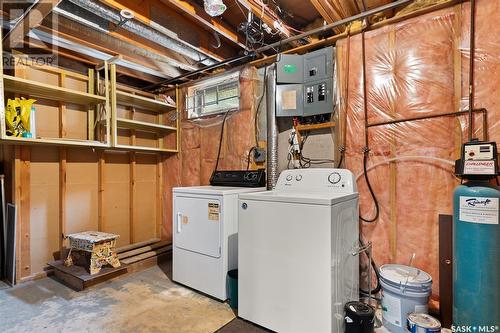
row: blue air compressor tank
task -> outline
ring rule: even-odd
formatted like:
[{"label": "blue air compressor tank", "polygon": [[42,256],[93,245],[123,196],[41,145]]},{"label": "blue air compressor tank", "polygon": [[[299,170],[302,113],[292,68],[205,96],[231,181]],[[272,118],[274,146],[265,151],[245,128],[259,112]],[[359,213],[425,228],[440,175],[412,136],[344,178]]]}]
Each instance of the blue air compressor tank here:
[{"label": "blue air compressor tank", "polygon": [[453,268],[453,326],[478,327],[491,327],[500,326],[500,228],[499,220],[500,212],[500,187],[491,185],[488,181],[474,180],[457,187],[454,192],[454,213],[453,244],[454,255]]}]

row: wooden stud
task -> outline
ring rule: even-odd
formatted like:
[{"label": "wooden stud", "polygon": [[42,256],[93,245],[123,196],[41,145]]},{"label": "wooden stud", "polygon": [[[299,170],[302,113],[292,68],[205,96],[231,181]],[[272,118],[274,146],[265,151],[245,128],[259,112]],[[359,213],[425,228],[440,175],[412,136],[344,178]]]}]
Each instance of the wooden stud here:
[{"label": "wooden stud", "polygon": [[[390,170],[390,182],[389,186],[390,208],[390,234],[389,239],[391,255],[392,261],[396,260],[397,254],[397,164],[394,162],[390,162],[389,166]],[[391,153],[391,158],[394,158],[396,155],[397,144],[395,135],[391,133],[390,146]],[[396,39],[396,33],[394,29],[389,32],[389,47],[391,52],[395,49]],[[391,109],[391,116],[396,117],[396,109]]]},{"label": "wooden stud", "polygon": [[30,236],[30,171],[31,149],[30,147],[20,147],[20,180],[19,184],[20,198],[18,208],[20,220],[19,228],[20,242],[20,267],[18,267],[21,274],[16,276],[16,280],[31,275],[31,267],[30,244],[31,237]]},{"label": "wooden stud", "polygon": [[180,104],[180,89],[178,85],[176,85],[176,125],[177,129],[176,140],[176,152],[180,152],[181,150],[181,116],[182,116]]},{"label": "wooden stud", "polygon": [[[94,107],[89,108],[87,114],[88,114],[88,118],[87,122],[88,122],[87,138],[90,140],[94,140],[95,138],[95,129],[94,125],[95,121],[95,113],[98,109],[101,106],[97,105]],[[88,72],[88,85],[87,89],[89,94],[95,94],[95,79],[94,81],[95,74],[94,69],[89,69]]]},{"label": "wooden stud", "polygon": [[[453,49],[454,81],[454,105],[455,111],[459,111],[461,106],[462,84],[462,58],[460,41],[461,43],[462,13],[462,9],[461,5],[456,5],[454,8],[455,19],[453,21],[454,36],[453,41]],[[462,128],[460,123],[460,119],[456,116],[455,123],[455,145],[454,154],[456,158],[459,158],[461,154],[462,138]],[[456,183],[460,182],[457,178]]]},{"label": "wooden stud", "polygon": [[66,235],[66,194],[67,172],[67,149],[62,146],[59,150],[59,247],[61,258],[64,254],[64,238]]},{"label": "wooden stud", "polygon": [[[162,149],[164,145],[163,143],[164,141],[165,135],[166,134],[162,132],[158,132],[157,135],[157,144],[158,148]],[[163,113],[158,113],[157,118],[157,123],[160,125],[164,125],[164,120]]]},{"label": "wooden stud", "polygon": [[164,202],[163,179],[163,159],[161,154],[157,154],[156,183],[156,196],[157,200],[156,205],[156,237],[161,237],[161,230],[163,223],[163,206]]},{"label": "wooden stud", "polygon": [[129,203],[129,217],[130,221],[129,226],[129,242],[130,244],[134,243],[135,239],[134,234],[135,214],[134,203],[135,205],[136,187],[136,152],[130,152],[130,164],[129,166],[130,170]]},{"label": "wooden stud", "polygon": [[104,199],[104,193],[105,189],[104,186],[105,182],[104,178],[105,162],[105,152],[101,150],[98,153],[98,231],[106,231],[105,221],[103,211],[105,206]]},{"label": "wooden stud", "polygon": [[16,255],[15,259],[16,265],[16,282],[21,278],[21,247],[22,239],[20,230],[22,225],[22,216],[20,207],[21,199],[21,189],[22,191],[21,182],[21,146],[15,146],[13,153],[13,167],[14,180],[12,190],[13,190],[12,197],[16,206],[16,213],[17,217],[16,230],[18,231],[16,235]]},{"label": "wooden stud", "polygon": [[[59,102],[59,137],[64,139],[67,135],[66,130],[66,106],[63,102]],[[60,72],[59,77],[59,85],[60,87],[64,87],[65,79],[65,74]]]},{"label": "wooden stud", "polygon": [[113,63],[109,64],[110,70],[110,79],[109,77],[110,82],[111,92],[110,97],[111,119],[111,126],[108,126],[108,128],[111,127],[111,145],[114,147],[118,145],[117,132],[117,125],[116,121],[117,117],[117,99],[116,90],[117,92],[116,83],[116,65]]},{"label": "wooden stud", "polygon": [[[110,78],[109,68],[109,64],[105,60],[104,65],[104,85],[106,102],[105,106],[106,122],[106,135],[105,142],[109,144],[113,142],[112,138],[110,141],[110,136],[113,137],[112,132],[112,120],[116,119],[116,91],[110,83],[110,80],[114,80],[114,84],[116,88],[116,71],[112,71],[111,76],[113,72],[115,76]],[[115,104],[115,109],[113,112],[113,101]],[[114,98],[114,101],[111,99]],[[104,138],[101,139],[104,141]],[[116,131],[116,125],[115,128]]]}]

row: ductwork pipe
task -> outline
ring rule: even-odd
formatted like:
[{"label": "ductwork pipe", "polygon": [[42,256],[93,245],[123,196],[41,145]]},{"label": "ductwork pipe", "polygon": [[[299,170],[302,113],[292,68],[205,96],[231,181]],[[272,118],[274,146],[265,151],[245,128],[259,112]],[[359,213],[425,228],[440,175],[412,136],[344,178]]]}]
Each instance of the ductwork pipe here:
[{"label": "ductwork pipe", "polygon": [[[201,63],[208,66],[215,64],[215,60],[198,51],[191,45],[183,41],[173,32],[153,22],[148,26],[134,20],[127,20],[121,27],[133,33],[174,51],[195,61],[199,61],[202,60]],[[72,3],[103,18],[116,24],[121,23],[121,17],[118,11],[91,0],[68,0]]]},{"label": "ductwork pipe", "polygon": [[276,115],[276,105],[275,101],[276,87],[276,65],[271,65],[267,72],[266,106],[267,118],[267,189],[270,190],[275,188],[279,176],[278,167],[278,131]]}]

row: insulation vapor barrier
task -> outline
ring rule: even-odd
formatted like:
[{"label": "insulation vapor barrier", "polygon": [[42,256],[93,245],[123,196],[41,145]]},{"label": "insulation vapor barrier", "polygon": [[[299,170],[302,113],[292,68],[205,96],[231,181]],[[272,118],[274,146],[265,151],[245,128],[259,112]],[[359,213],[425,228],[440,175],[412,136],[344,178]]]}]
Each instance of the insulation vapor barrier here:
[{"label": "insulation vapor barrier", "polygon": [[[170,171],[166,173],[165,188],[169,188],[177,186],[188,186],[207,185],[216,163],[220,136],[224,113],[187,120],[184,103],[184,97],[179,103],[182,111],[181,128],[182,133],[181,142],[181,153],[177,156],[172,156],[167,159],[165,168]],[[241,69],[239,78],[240,88],[240,105],[239,110],[232,111],[227,115],[218,166],[218,170],[241,170],[246,169],[248,152],[255,144],[256,139],[255,130],[255,116],[257,106],[262,94],[262,79],[258,76],[256,68],[251,67]],[[171,191],[167,191],[166,198],[166,216],[171,217],[171,209],[172,197]],[[171,224],[167,224],[163,232],[165,237],[171,238]],[[186,96],[188,88],[184,87],[180,92],[180,96]]]},{"label": "insulation vapor barrier", "polygon": [[[452,214],[452,194],[459,181],[453,174],[453,161],[459,157],[461,144],[467,140],[468,128],[467,116],[447,116],[435,118],[368,127],[369,158],[367,167],[371,184],[380,204],[380,218],[374,223],[361,223],[364,239],[373,241],[374,257],[379,265],[389,262],[407,264],[412,253],[416,253],[413,265],[431,274],[433,279],[433,299],[439,299],[438,214]],[[369,124],[468,110],[469,3],[464,3],[365,33],[366,64],[367,118]],[[500,9],[500,0],[478,0],[476,13],[475,92],[475,108],[485,108],[487,112],[487,128],[483,128],[484,120],[481,113],[475,113],[473,137],[483,139],[486,133],[489,140],[500,142],[500,102],[495,87],[500,86],[500,41],[490,36],[500,36],[500,28],[495,17]],[[345,145],[345,167],[358,175],[362,174],[365,121],[363,86],[362,35],[359,34],[337,42],[337,53],[339,68],[341,106]],[[358,177],[361,217],[370,218],[375,215],[375,205],[363,177]]]}]

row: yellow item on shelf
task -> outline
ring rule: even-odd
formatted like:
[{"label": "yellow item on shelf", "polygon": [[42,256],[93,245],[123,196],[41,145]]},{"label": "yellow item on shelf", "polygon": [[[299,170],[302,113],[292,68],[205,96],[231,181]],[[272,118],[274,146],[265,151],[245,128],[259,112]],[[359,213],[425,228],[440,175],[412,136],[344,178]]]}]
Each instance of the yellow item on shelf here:
[{"label": "yellow item on shelf", "polygon": [[7,136],[21,137],[24,133],[29,132],[30,126],[30,120],[31,106],[37,100],[31,99],[27,100],[23,98],[17,98],[13,99],[8,99],[5,115],[6,118]]}]

